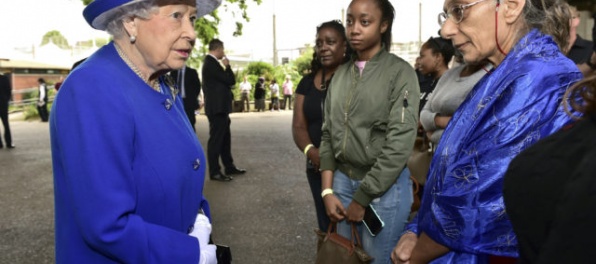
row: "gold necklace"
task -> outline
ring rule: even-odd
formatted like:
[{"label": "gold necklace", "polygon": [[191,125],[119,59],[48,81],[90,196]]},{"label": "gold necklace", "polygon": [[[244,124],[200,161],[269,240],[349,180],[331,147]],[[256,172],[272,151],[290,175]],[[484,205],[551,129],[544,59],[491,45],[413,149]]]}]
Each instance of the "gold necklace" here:
[{"label": "gold necklace", "polygon": [[146,80],[140,70],[136,67],[124,53],[120,48],[118,44],[114,43],[118,54],[124,61],[138,76],[139,77],[154,90],[161,93],[161,88],[157,79],[153,81],[150,82],[148,78]]}]

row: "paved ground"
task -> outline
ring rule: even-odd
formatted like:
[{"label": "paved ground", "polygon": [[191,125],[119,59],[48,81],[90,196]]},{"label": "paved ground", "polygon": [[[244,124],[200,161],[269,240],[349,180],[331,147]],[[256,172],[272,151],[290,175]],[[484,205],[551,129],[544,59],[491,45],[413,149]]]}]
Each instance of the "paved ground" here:
[{"label": "paved ground", "polygon": [[[316,226],[314,207],[304,171],[304,157],[296,148],[291,137],[291,111],[276,112],[232,114],[232,149],[237,166],[248,170],[247,174],[237,177],[229,183],[206,181],[205,194],[211,204],[214,224],[214,240],[231,246],[235,264],[281,263],[314,263],[316,239],[313,231]],[[0,263],[54,263],[53,206],[53,189],[48,125],[37,121],[13,121],[11,125],[14,141],[17,148],[12,150],[0,149]],[[205,116],[198,116],[197,133],[202,144],[206,146],[208,130],[208,124]]]}]

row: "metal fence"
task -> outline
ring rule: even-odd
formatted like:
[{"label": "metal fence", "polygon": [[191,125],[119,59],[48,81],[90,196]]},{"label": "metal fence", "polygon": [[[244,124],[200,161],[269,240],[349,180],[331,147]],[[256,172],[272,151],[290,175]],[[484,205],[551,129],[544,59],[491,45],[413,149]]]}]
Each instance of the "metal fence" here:
[{"label": "metal fence", "polygon": [[[16,112],[20,111],[25,107],[30,105],[34,105],[38,102],[38,98],[29,98],[27,99],[22,99],[18,101],[13,100],[9,102],[9,106],[13,106],[13,109],[11,112]],[[13,90],[12,92],[14,98],[14,94],[24,94],[36,92],[38,91],[38,87],[30,87],[32,88],[28,88]],[[52,90],[54,89],[54,85],[48,85],[47,87],[48,91]],[[48,101],[51,102],[55,99],[53,95],[48,97]]]}]

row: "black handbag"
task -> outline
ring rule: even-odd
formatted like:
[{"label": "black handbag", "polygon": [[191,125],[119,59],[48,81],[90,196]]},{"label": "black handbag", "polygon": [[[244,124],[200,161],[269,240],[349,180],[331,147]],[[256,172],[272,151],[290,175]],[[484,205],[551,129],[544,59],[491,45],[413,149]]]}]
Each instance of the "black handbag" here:
[{"label": "black handbag", "polygon": [[217,263],[220,264],[231,264],[232,262],[232,257],[230,247],[226,245],[220,245],[216,244],[216,253]]}]

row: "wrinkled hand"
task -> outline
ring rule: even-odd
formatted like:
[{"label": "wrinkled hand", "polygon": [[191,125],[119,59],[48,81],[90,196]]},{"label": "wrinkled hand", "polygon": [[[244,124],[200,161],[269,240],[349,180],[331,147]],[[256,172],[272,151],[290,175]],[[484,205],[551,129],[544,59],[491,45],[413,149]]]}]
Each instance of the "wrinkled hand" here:
[{"label": "wrinkled hand", "polygon": [[354,201],[352,201],[349,206],[347,212],[347,217],[348,221],[356,223],[361,222],[363,219],[365,211],[365,207]]},{"label": "wrinkled hand", "polygon": [[413,250],[418,240],[416,234],[410,232],[406,232],[408,233],[403,234],[398,242],[391,255],[391,259],[393,264],[402,264],[400,263],[409,264],[410,262],[410,258]]},{"label": "wrinkled hand", "polygon": [[200,255],[199,264],[217,264],[217,258],[216,251],[217,247],[215,245],[211,244],[209,245],[204,246],[206,247],[201,247]]},{"label": "wrinkled hand", "polygon": [[193,231],[188,235],[195,237],[199,240],[199,243],[201,250],[207,245],[210,239],[211,232],[212,230],[212,226],[209,220],[206,216],[202,214],[198,214],[194,224],[194,228]]},{"label": "wrinkled hand", "polygon": [[333,194],[327,194],[323,199],[325,206],[327,214],[332,221],[337,222],[341,221],[345,218],[346,212],[342,204],[337,197]]},{"label": "wrinkled hand", "polygon": [[307,152],[307,156],[316,170],[318,171],[320,167],[320,160],[319,149],[315,147],[313,147]]}]

